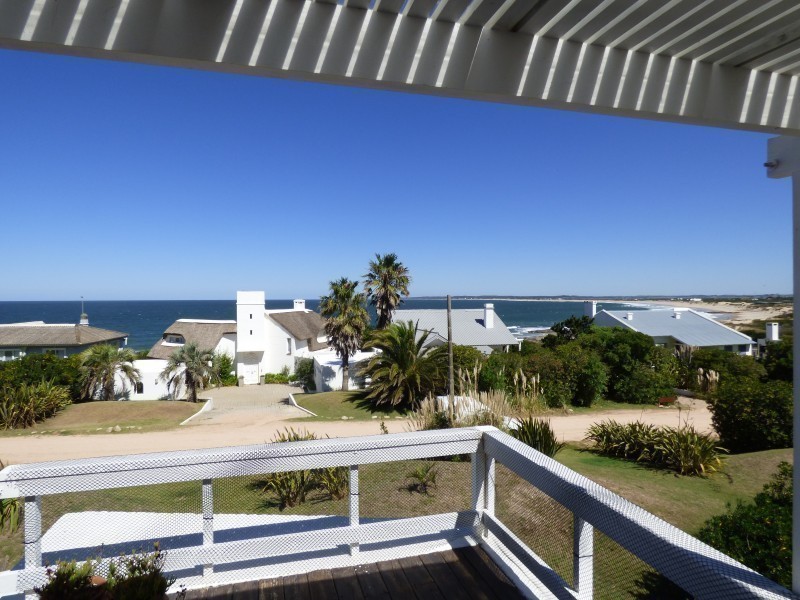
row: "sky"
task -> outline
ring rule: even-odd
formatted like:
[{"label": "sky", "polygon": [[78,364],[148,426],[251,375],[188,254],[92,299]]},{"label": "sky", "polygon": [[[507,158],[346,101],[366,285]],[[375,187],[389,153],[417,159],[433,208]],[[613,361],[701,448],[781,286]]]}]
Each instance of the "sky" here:
[{"label": "sky", "polygon": [[0,274],[0,300],[229,299],[239,290],[265,290],[268,298],[317,297],[338,277],[361,278],[375,253],[395,252],[412,273],[411,295],[679,295],[791,293],[791,197],[789,180],[768,180],[763,167],[768,136],[764,134],[245,76],[0,50],[0,236],[5,255]]}]

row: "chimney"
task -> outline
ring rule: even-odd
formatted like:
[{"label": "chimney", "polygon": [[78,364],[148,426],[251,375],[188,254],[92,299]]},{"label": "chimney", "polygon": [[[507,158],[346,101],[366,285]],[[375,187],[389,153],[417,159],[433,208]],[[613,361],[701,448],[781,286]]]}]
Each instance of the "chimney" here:
[{"label": "chimney", "polygon": [[766,324],[766,342],[772,342],[779,341],[779,324],[776,322],[771,322]]},{"label": "chimney", "polygon": [[592,319],[596,316],[597,310],[597,301],[584,301],[584,316],[588,317]]},{"label": "chimney", "polygon": [[89,321],[88,314],[84,312],[80,315],[80,318],[79,325],[85,326],[89,326]]},{"label": "chimney", "polygon": [[494,316],[495,316],[493,304],[489,303],[484,305],[484,325],[486,329],[492,329],[494,326]]},{"label": "chimney", "polygon": [[294,310],[300,311],[304,311],[305,309],[305,300],[303,299],[295,299],[294,302]]},{"label": "chimney", "polygon": [[634,320],[633,319],[633,312],[627,312],[626,319],[630,321]]},{"label": "chimney", "polygon": [[681,317],[681,311],[676,308],[674,311],[673,317],[676,319],[680,319]]}]

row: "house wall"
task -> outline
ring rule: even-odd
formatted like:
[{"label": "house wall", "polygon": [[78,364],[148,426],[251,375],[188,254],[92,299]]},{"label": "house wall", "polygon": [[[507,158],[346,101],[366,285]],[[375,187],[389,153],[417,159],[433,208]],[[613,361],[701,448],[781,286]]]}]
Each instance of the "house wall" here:
[{"label": "house wall", "polygon": [[169,400],[182,398],[185,392],[181,388],[175,398],[167,387],[167,383],[160,376],[168,364],[168,360],[156,359],[133,360],[133,365],[140,373],[141,393],[137,392],[136,387],[117,375],[115,382],[115,393],[119,399],[132,401],[147,400]]},{"label": "house wall", "polygon": [[[264,361],[262,365],[265,373],[279,373],[284,367],[288,368],[290,372],[294,371],[295,355],[297,347],[297,340],[288,332],[281,327],[266,314],[264,315],[265,324],[265,342]],[[287,340],[291,340],[289,347]]]},{"label": "house wall", "polygon": [[225,334],[220,340],[214,350],[217,353],[222,354],[226,354],[234,360],[234,365],[235,367],[236,347],[236,334]]},{"label": "house wall", "polygon": [[[343,380],[342,363],[335,353],[330,351],[320,351],[313,356],[314,362],[314,378],[317,392],[338,391],[342,389]],[[363,352],[359,351],[349,360],[349,390],[364,389],[364,381],[358,375],[357,363],[367,360],[376,354],[373,352]]]}]

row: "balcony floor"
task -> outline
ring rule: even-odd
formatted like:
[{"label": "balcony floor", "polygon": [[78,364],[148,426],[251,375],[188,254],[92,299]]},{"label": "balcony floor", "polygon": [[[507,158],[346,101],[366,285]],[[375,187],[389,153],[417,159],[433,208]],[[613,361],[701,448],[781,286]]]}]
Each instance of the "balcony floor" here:
[{"label": "balcony floor", "polygon": [[185,600],[335,600],[412,599],[427,600],[462,599],[511,600],[524,597],[483,551],[473,546],[444,552],[358,566],[317,571],[305,574],[190,591]]}]

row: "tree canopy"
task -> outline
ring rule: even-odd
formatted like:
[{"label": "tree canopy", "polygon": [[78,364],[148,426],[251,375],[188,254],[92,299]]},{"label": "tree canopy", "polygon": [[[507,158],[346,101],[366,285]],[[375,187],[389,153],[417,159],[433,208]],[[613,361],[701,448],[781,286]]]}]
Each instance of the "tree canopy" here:
[{"label": "tree canopy", "polygon": [[349,359],[360,349],[369,322],[369,318],[365,306],[365,299],[364,295],[356,291],[358,283],[343,277],[338,280],[330,282],[330,293],[320,298],[320,313],[326,319],[325,332],[329,338],[329,342],[342,362],[343,388],[346,392],[349,388]]},{"label": "tree canopy", "polygon": [[402,298],[409,295],[408,287],[411,280],[408,269],[397,259],[397,255],[393,253],[382,255],[376,254],[375,260],[370,261],[369,270],[364,276],[364,290],[370,304],[376,307],[377,315],[377,329],[384,329],[391,323],[394,310],[403,302]]}]

